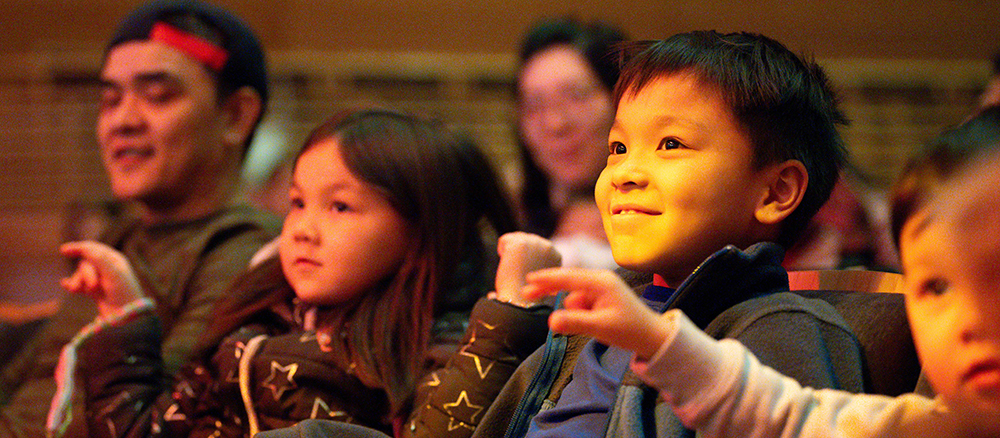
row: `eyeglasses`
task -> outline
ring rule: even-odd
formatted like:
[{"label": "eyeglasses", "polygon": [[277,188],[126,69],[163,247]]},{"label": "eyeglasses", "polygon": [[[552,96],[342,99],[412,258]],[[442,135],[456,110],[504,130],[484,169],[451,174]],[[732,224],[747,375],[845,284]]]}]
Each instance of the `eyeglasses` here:
[{"label": "eyeglasses", "polygon": [[601,93],[596,86],[579,85],[566,87],[551,93],[538,93],[522,96],[519,107],[523,116],[528,117],[545,113],[550,110],[558,111],[563,114],[573,114],[582,109]]}]

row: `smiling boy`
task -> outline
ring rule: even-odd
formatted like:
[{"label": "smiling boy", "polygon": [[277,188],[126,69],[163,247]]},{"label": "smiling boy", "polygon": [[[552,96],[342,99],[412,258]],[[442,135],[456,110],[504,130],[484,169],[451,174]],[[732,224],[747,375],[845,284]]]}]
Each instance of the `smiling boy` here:
[{"label": "smiling boy", "polygon": [[1000,278],[995,267],[1000,260],[1000,225],[996,210],[1000,197],[995,188],[1000,182],[1000,108],[993,107],[940,136],[910,159],[892,191],[893,215],[905,278],[903,289],[910,326],[923,369],[937,395],[934,399],[911,393],[896,397],[807,388],[761,364],[739,343],[728,340],[717,341],[704,335],[677,308],[660,315],[650,310],[612,275],[581,275],[553,270],[531,273],[523,297],[536,299],[542,294],[552,294],[569,281],[576,282],[564,308],[551,314],[551,329],[561,333],[582,333],[635,352],[631,368],[644,382],[657,389],[684,423],[706,436],[771,437],[1000,437],[1000,289]]},{"label": "smiling boy", "polygon": [[[608,161],[594,192],[617,264],[655,278],[641,295],[654,310],[683,309],[697,325],[716,338],[737,338],[770,365],[811,386],[863,391],[862,364],[858,343],[840,316],[828,304],[788,293],[787,274],[780,265],[784,246],[789,246],[829,194],[845,155],[836,126],[844,122],[822,70],[769,38],[743,33],[690,32],[647,45],[625,64],[614,94],[618,110],[608,139]],[[511,416],[507,436],[684,436],[688,433],[668,409],[657,409],[656,394],[627,371],[632,352],[571,336],[563,354],[557,338],[518,371],[529,377],[540,359],[543,363],[526,389],[516,375],[499,397],[507,401],[510,392],[523,394],[516,413],[500,402],[487,413],[475,434],[494,437]],[[607,271],[566,270],[562,286],[570,291],[589,275],[613,275]]]}]

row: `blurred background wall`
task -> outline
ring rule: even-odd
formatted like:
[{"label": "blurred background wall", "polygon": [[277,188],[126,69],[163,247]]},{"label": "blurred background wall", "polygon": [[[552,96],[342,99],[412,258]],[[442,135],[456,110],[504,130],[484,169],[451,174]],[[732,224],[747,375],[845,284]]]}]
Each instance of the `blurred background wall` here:
[{"label": "blurred background wall", "polygon": [[[514,169],[512,83],[516,47],[523,31],[540,17],[571,14],[585,19],[599,19],[624,28],[633,39],[658,39],[687,30],[752,31],[772,36],[797,52],[812,55],[829,71],[853,124],[843,132],[856,165],[877,192],[891,181],[909,150],[971,113],[990,71],[990,57],[1000,45],[999,6],[995,0],[895,0],[798,2],[772,0],[706,1],[639,0],[559,2],[476,0],[231,0],[221,1],[255,27],[268,53],[273,80],[273,99],[262,132],[258,133],[246,175],[250,192],[275,175],[276,163],[298,146],[310,128],[339,108],[376,103],[439,118],[474,135],[501,169]],[[68,266],[56,255],[56,246],[65,239],[91,236],[100,228],[100,213],[108,196],[93,137],[97,75],[104,43],[118,19],[140,2],[128,0],[0,0],[0,300],[28,303],[57,295],[56,280]]]}]

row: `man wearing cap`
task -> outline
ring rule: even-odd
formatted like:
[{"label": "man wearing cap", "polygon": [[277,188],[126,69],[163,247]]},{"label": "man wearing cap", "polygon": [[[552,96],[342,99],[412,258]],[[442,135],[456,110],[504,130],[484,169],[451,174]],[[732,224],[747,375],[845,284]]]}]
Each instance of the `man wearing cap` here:
[{"label": "man wearing cap", "polygon": [[[105,232],[101,240],[122,252],[129,259],[147,295],[154,300],[164,331],[162,354],[167,372],[171,373],[210,345],[195,346],[210,317],[213,304],[222,295],[233,278],[245,269],[252,255],[278,232],[278,219],[237,204],[240,171],[246,150],[259,123],[267,101],[267,81],[262,47],[246,24],[223,9],[194,1],[169,0],[146,3],[124,19],[107,47],[100,76],[102,84],[96,130],[101,156],[114,196],[134,207],[135,213]],[[56,387],[53,371],[61,348],[98,314],[91,298],[71,294],[37,337],[4,369],[0,397],[7,399],[0,416],[0,436],[45,436],[45,418]],[[67,435],[86,436],[82,420],[72,422]],[[83,419],[81,409],[72,416]]]}]

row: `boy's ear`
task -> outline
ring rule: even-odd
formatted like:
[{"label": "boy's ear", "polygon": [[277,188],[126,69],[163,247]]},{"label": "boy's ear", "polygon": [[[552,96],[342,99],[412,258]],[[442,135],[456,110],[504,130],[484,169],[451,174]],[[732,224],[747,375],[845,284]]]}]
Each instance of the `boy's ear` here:
[{"label": "boy's ear", "polygon": [[787,160],[780,163],[772,165],[770,169],[765,170],[768,184],[764,188],[764,192],[755,209],[755,218],[761,223],[767,225],[777,225],[786,218],[796,209],[803,199],[808,183],[808,173],[803,164],[797,160]]},{"label": "boy's ear", "polygon": [[256,91],[249,87],[242,87],[226,98],[222,108],[225,115],[223,137],[226,144],[242,147],[243,143],[250,134],[262,111],[262,99]]}]

